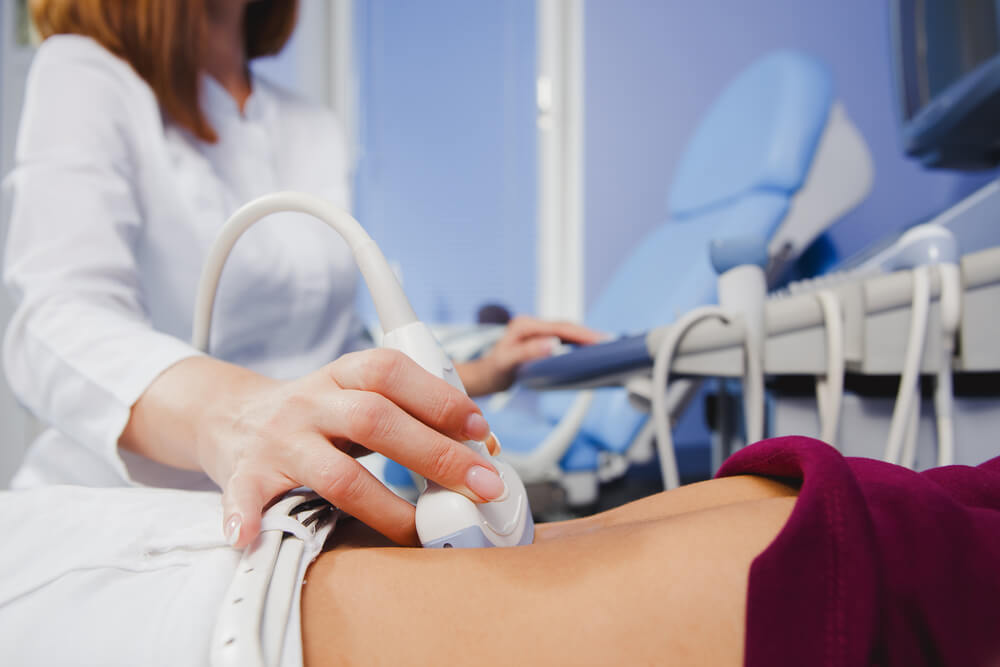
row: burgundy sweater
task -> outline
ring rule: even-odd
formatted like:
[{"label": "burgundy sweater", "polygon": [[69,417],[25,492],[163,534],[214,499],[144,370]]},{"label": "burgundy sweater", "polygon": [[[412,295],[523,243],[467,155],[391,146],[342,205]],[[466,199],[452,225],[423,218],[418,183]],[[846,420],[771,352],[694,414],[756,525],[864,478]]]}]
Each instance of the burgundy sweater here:
[{"label": "burgundy sweater", "polygon": [[785,437],[763,441],[737,452],[722,467],[717,476],[748,474],[768,476],[801,485],[800,495],[787,523],[771,545],[754,560],[750,570],[745,661],[747,665],[885,665],[913,667],[923,665],[1000,665],[1000,456],[977,467],[947,466],[920,473],[876,460],[844,457],[827,444],[806,437]]}]

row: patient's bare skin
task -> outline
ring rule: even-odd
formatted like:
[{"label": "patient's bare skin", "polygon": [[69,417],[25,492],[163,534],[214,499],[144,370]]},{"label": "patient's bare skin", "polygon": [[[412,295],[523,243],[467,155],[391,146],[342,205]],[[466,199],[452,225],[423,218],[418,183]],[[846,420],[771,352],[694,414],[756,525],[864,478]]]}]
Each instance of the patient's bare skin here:
[{"label": "patient's bare skin", "polygon": [[425,550],[390,547],[385,539],[356,521],[336,529],[337,547],[321,556],[309,569],[303,595],[303,642],[306,665],[471,663],[624,664],[738,664],[742,662],[749,564],[779,532],[793,508],[797,490],[777,482],[755,477],[738,477],[701,483],[657,495],[587,519],[539,525],[534,545],[508,549],[464,550]]}]

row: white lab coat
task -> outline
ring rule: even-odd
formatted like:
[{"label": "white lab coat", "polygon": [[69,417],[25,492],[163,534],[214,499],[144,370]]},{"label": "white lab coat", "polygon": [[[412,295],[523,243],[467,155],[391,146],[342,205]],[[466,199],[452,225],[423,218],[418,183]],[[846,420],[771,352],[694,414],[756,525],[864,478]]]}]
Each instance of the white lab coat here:
[{"label": "white lab coat", "polygon": [[[242,116],[229,94],[207,76],[202,81],[202,106],[220,138],[217,144],[205,144],[163,118],[152,91],[130,66],[84,36],[54,36],[41,44],[29,76],[14,169],[5,186],[13,201],[3,278],[18,305],[4,339],[3,359],[8,380],[19,400],[51,427],[34,442],[12,485],[16,488],[53,484],[108,486],[135,484],[195,489],[213,487],[205,475],[176,470],[119,450],[117,444],[134,402],[162,371],[197,352],[188,344],[196,284],[204,257],[220,226],[233,211],[251,198],[279,189],[308,191],[348,207],[347,166],[342,135],[333,115],[257,78]],[[307,373],[360,345],[360,325],[353,308],[357,272],[346,244],[324,225],[299,214],[285,214],[260,223],[239,241],[222,276],[211,341],[213,355],[274,377],[289,378]]]}]

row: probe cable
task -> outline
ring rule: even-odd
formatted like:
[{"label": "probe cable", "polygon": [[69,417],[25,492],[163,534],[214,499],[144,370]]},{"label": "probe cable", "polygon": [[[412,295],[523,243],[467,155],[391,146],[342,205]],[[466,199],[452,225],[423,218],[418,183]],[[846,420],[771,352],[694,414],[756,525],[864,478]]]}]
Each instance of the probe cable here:
[{"label": "probe cable", "polygon": [[[669,408],[667,404],[667,391],[672,363],[681,340],[695,325],[704,320],[713,318],[721,320],[723,324],[730,324],[733,314],[718,306],[703,306],[686,313],[668,330],[657,349],[652,370],[652,403],[651,408],[655,429],[657,449],[665,490],[679,487],[679,476],[671,431]],[[763,373],[762,362],[755,346],[745,341],[744,391],[748,398],[745,409],[745,417],[748,442],[762,439],[763,405]]]},{"label": "probe cable", "polygon": [[913,285],[913,293],[911,309],[911,323],[905,357],[885,451],[884,459],[891,463],[900,463],[903,441],[908,430],[914,433],[910,436],[915,438],[916,427],[911,427],[911,411],[919,410],[919,395],[918,380],[929,314],[930,290],[929,266],[918,266],[912,271]]},{"label": "probe cable", "polygon": [[844,330],[840,304],[840,300],[834,292],[825,288],[815,295],[823,315],[827,346],[827,360],[826,373],[816,378],[816,391],[818,411],[820,423],[820,439],[837,448],[839,425],[844,387],[845,360],[844,341]]},{"label": "probe cable", "polygon": [[[295,593],[295,586],[306,542],[325,538],[339,514],[328,502],[317,497],[304,503],[301,495],[294,491],[283,497],[265,514],[259,536],[244,550],[214,627],[209,659],[214,666],[244,665],[254,667],[278,663]],[[232,249],[243,233],[266,216],[277,213],[294,212],[308,214],[331,227],[346,240],[372,294],[383,330],[390,331],[416,320],[416,316],[377,246],[357,220],[339,208],[317,197],[295,192],[280,192],[261,197],[239,208],[224,225],[209,252],[198,283],[193,321],[192,345],[203,352],[208,353],[214,302],[223,269]]]},{"label": "probe cable", "polygon": [[942,346],[940,366],[937,374],[934,399],[938,440],[938,451],[937,466],[952,465],[955,459],[953,408],[954,401],[952,376],[955,341],[961,318],[962,296],[961,272],[958,265],[953,263],[942,263],[937,266],[941,283],[939,302],[942,334]]}]

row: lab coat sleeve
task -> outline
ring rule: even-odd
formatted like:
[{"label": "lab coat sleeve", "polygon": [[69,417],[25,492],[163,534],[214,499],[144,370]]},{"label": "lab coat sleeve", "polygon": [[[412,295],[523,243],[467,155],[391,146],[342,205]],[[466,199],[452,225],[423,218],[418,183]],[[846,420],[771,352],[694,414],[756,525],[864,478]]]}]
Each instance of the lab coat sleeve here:
[{"label": "lab coat sleeve", "polygon": [[5,186],[13,202],[5,256],[4,280],[17,305],[5,336],[3,358],[9,384],[25,407],[84,447],[92,448],[129,480],[116,445],[129,418],[131,406],[158,375],[179,360],[198,354],[190,345],[152,329],[143,304],[136,262],[136,239],[142,232],[143,211],[136,195],[136,132],[133,124],[138,104],[154,104],[121,67],[128,67],[92,45],[88,50],[70,39],[42,45],[29,77],[16,153],[16,165]]}]

